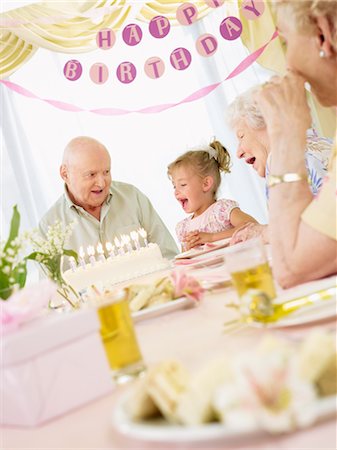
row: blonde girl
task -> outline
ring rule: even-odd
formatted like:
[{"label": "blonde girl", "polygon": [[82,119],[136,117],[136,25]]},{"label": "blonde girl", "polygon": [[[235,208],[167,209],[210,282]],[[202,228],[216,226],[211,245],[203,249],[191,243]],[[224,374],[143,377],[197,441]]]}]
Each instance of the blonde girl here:
[{"label": "blonde girl", "polygon": [[221,172],[230,173],[230,156],[228,152],[219,141],[215,140],[208,145],[196,150],[189,151],[180,156],[168,166],[168,175],[173,184],[175,196],[185,212],[191,215],[178,223],[176,227],[177,236],[182,245],[184,250],[206,243],[211,242],[232,236],[233,232],[248,222],[256,222],[254,218],[240,210],[239,205],[235,201],[227,199],[217,199],[217,192],[221,182]]}]

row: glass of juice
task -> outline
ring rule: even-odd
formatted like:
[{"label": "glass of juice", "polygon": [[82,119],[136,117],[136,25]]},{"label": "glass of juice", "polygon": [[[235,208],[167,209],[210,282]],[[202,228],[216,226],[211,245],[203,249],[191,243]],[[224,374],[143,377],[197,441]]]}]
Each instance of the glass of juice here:
[{"label": "glass of juice", "polygon": [[97,311],[100,323],[100,332],[105,351],[113,376],[118,383],[126,381],[138,375],[145,370],[145,366],[137,340],[133,323],[125,290],[104,294],[99,300]]},{"label": "glass of juice", "polygon": [[262,292],[267,296],[269,300],[273,300],[276,296],[276,292],[271,269],[269,264],[264,245],[261,238],[254,238],[227,248],[225,254],[226,265],[238,294],[240,298],[249,290],[253,289]]}]

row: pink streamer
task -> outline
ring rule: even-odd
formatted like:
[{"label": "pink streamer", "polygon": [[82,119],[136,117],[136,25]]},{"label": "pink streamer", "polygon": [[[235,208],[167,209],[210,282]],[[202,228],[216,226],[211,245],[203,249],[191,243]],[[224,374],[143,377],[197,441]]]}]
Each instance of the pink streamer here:
[{"label": "pink streamer", "polygon": [[23,87],[8,80],[0,80],[1,83],[13,91],[28,98],[33,98],[47,103],[56,108],[69,112],[90,112],[95,114],[108,116],[123,115],[134,113],[149,114],[158,113],[185,103],[193,102],[207,96],[226,80],[236,77],[253,64],[263,52],[270,42],[279,35],[276,29],[271,38],[268,42],[245,58],[227,77],[219,82],[206,86],[194,92],[179,102],[166,104],[154,105],[135,110],[128,110],[116,108],[85,109],[69,103],[51,99],[45,99],[40,97]]}]

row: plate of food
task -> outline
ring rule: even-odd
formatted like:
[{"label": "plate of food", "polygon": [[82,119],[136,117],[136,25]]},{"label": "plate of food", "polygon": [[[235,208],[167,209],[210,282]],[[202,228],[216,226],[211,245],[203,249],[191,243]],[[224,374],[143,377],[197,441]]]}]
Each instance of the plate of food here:
[{"label": "plate of food", "polygon": [[156,317],[175,311],[190,308],[196,306],[196,302],[190,298],[184,297],[180,297],[182,298],[173,299],[164,303],[160,304],[155,304],[138,311],[132,313],[132,317],[135,323],[144,320]]},{"label": "plate of food", "polygon": [[202,297],[204,289],[201,284],[197,279],[182,272],[177,272],[173,271],[171,275],[160,278],[150,283],[142,284],[132,284],[126,287],[125,290],[127,295],[132,316],[135,322],[159,316],[170,312],[195,306]]},{"label": "plate of food", "polygon": [[[336,343],[333,335],[323,332],[312,334],[297,347],[291,342],[269,336],[252,351],[241,352],[211,361],[198,370],[191,372],[178,361],[164,361],[150,368],[144,377],[140,379],[119,399],[112,416],[113,426],[123,434],[139,440],[170,443],[205,442],[219,441],[248,440],[254,436],[285,433],[312,426],[316,423],[336,416]],[[278,383],[274,383],[277,376]]]},{"label": "plate of food", "polygon": [[[141,440],[148,441],[172,443],[184,443],[222,441],[244,440],[249,442],[250,438],[267,434],[267,431],[259,429],[255,426],[250,426],[245,423],[244,424],[230,427],[218,422],[194,426],[185,426],[173,424],[162,418],[143,421],[134,420],[127,411],[126,404],[126,398],[118,404],[113,416],[113,426],[126,436]],[[315,408],[317,422],[325,420],[334,417],[336,413],[336,408],[337,396],[329,396],[318,401]]]},{"label": "plate of food", "polygon": [[181,253],[175,256],[175,260],[188,259],[203,255],[216,250],[222,249],[228,246],[230,241],[230,238],[226,238],[228,239],[224,239],[216,241],[212,243],[207,243],[193,248],[187,251]]}]

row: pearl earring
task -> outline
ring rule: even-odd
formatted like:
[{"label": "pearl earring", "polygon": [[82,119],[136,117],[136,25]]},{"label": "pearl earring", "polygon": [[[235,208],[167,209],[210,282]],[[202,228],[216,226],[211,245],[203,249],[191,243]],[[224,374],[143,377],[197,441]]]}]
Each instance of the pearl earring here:
[{"label": "pearl earring", "polygon": [[319,52],[319,57],[321,58],[325,58],[326,56],[325,52],[322,48]]}]

